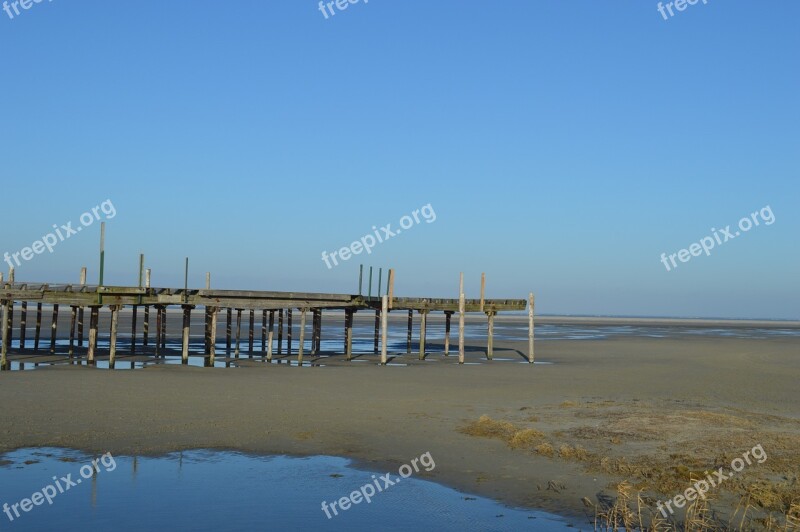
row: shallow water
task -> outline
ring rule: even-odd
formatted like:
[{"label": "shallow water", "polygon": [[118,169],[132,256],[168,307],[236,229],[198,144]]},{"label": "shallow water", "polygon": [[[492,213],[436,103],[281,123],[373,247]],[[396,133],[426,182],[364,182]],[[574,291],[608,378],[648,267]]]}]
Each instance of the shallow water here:
[{"label": "shallow water", "polygon": [[[8,504],[12,522],[6,513],[0,514],[0,530],[112,530],[119,532],[138,530],[435,530],[559,531],[571,529],[565,520],[548,513],[508,508],[488,499],[463,494],[449,488],[411,476],[373,496],[369,505],[364,501],[328,518],[322,508],[322,500],[330,503],[348,495],[386,473],[354,470],[346,459],[331,457],[292,458],[283,456],[263,457],[227,452],[197,451],[175,453],[159,458],[104,457],[100,459],[94,472],[90,464],[92,457],[73,450],[43,448],[20,450],[0,457],[0,504]],[[56,495],[25,512],[18,506],[18,518],[10,507],[49,485]],[[75,485],[59,494],[56,481],[64,488],[68,474]],[[397,471],[392,471],[391,480],[399,479]]]},{"label": "shallow water", "polygon": [[[597,325],[541,324],[536,327],[536,341],[587,340],[599,340],[628,337],[660,338],[677,337],[709,337],[763,339],[786,337],[800,337],[800,329],[785,328],[731,327],[695,327],[683,325],[658,326],[644,325]],[[344,336],[339,317],[329,316],[323,321],[321,353],[342,353]],[[355,355],[374,353],[374,326],[368,319],[354,324],[353,351]],[[527,322],[499,322],[495,326],[495,341],[507,341],[528,342]],[[405,353],[407,349],[407,335],[405,324],[399,327],[396,322],[390,324],[387,346],[390,354]],[[485,346],[487,327],[485,323],[467,322],[465,329],[467,345]],[[118,345],[120,357],[115,369],[135,369],[144,367],[145,363],[138,361],[132,363],[123,358],[129,354],[130,334],[119,334]],[[180,353],[182,347],[179,336],[166,343],[167,358],[147,361],[145,365],[162,364],[181,364]],[[428,324],[426,336],[433,352],[442,348],[433,347],[434,343],[441,344],[445,335],[444,323],[433,322]],[[29,340],[27,353],[33,356],[11,362],[11,370],[36,369],[35,361]],[[204,352],[203,336],[196,333],[201,326],[194,325],[189,349],[193,354]],[[107,354],[109,346],[109,334],[101,330],[98,339],[98,349],[101,354]],[[262,353],[260,322],[254,330],[254,356],[260,357]],[[221,359],[227,355],[224,336],[218,336],[216,347],[217,356]],[[62,356],[68,351],[69,339],[61,338],[56,340],[56,352]],[[244,330],[240,350],[241,359],[249,358],[247,334]],[[418,353],[419,322],[414,321],[412,353]],[[297,355],[299,331],[295,324],[291,353]],[[311,330],[309,324],[304,342],[306,354],[311,352]],[[502,361],[502,357],[514,357],[514,352],[498,350],[494,361]],[[202,357],[190,356],[188,365],[203,366],[205,362]],[[214,367],[237,367],[237,363],[217,360]],[[451,333],[451,348],[457,345],[457,325]],[[107,368],[108,362],[99,359],[96,367]],[[49,343],[38,352],[44,355],[49,351]],[[287,360],[275,360],[276,363],[297,365]],[[303,365],[324,365],[324,360]],[[286,353],[287,339],[285,335],[282,352]],[[277,355],[277,333],[274,342],[274,351]],[[233,357],[235,340],[228,355]],[[18,347],[16,339],[12,344],[12,350]],[[517,353],[518,359],[522,361],[523,353]],[[152,344],[146,352],[153,354]],[[78,352],[83,353],[86,348],[79,348]],[[57,363],[70,363],[67,359]],[[48,362],[37,362],[47,366]]]}]

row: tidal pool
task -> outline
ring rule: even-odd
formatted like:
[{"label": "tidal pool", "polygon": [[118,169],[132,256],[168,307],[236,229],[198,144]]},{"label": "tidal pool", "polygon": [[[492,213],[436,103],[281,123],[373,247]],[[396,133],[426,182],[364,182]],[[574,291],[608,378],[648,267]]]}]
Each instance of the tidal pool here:
[{"label": "tidal pool", "polygon": [[[369,504],[364,501],[328,518],[321,503],[337,501],[387,473],[354,469],[348,459],[324,456],[297,458],[282,456],[258,456],[202,450],[178,453],[156,458],[90,455],[71,450],[50,448],[21,449],[0,457],[0,502],[2,509],[0,530],[112,530],[116,532],[147,530],[325,530],[337,531],[380,530],[510,531],[533,530],[551,531],[574,530],[563,518],[542,512],[510,508],[488,499],[467,495],[441,485],[410,476],[374,495]],[[397,471],[391,472],[391,481],[398,481]]]}]

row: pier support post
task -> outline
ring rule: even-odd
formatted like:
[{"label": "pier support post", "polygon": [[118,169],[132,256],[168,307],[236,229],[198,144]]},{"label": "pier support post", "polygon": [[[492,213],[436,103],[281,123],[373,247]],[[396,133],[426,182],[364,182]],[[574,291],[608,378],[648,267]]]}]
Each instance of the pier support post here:
[{"label": "pier support post", "polygon": [[95,357],[97,348],[99,313],[99,306],[90,306],[90,319],[88,344],[87,359],[87,365],[95,365],[96,362]]},{"label": "pier support post", "polygon": [[414,310],[408,310],[408,314],[407,337],[407,354],[411,354],[412,348],[413,311]]},{"label": "pier support post", "polygon": [[210,317],[209,337],[208,360],[208,367],[214,367],[215,363],[216,349],[216,335],[217,323],[218,309],[215,307],[211,307],[209,311]]},{"label": "pier support post", "polygon": [[492,361],[493,357],[494,335],[494,319],[496,314],[495,310],[486,312],[488,319],[488,328],[487,351],[487,359]]},{"label": "pier support post", "polygon": [[74,356],[75,332],[76,327],[77,315],[77,306],[71,306],[70,328],[69,337],[69,344],[68,355],[71,360]]},{"label": "pier support post", "polygon": [[163,304],[162,309],[161,334],[160,332],[161,339],[161,343],[162,357],[166,357],[166,347],[167,339],[166,341],[167,328],[168,306]]},{"label": "pier support post", "polygon": [[9,316],[10,314],[8,325],[7,337],[6,344],[10,351],[13,334],[13,322],[14,306],[14,302],[12,301],[9,308]]},{"label": "pier support post", "polygon": [[231,349],[232,325],[232,308],[227,308],[226,321],[226,356],[230,357],[231,353]]},{"label": "pier support post", "polygon": [[161,339],[162,313],[162,305],[156,305],[156,321],[155,352],[155,356],[159,357],[161,350]]},{"label": "pier support post", "polygon": [[528,359],[529,363],[534,364],[534,321],[535,303],[534,294],[530,292],[529,297],[529,310],[528,308],[529,316],[529,354]]},{"label": "pier support post", "polygon": [[131,355],[135,355],[136,351],[137,320],[138,318],[138,305],[133,305],[132,310],[131,334],[130,353]]},{"label": "pier support post", "polygon": [[192,305],[182,305],[183,311],[183,321],[182,344],[182,364],[187,365],[189,356],[190,327]]},{"label": "pier support post", "polygon": [[322,309],[314,309],[314,322],[313,331],[312,350],[314,355],[318,355],[320,351],[321,338],[322,318]]},{"label": "pier support post", "polygon": [[275,311],[270,309],[269,314],[269,327],[267,345],[267,360],[271,361],[273,357],[273,348],[274,326],[274,317]]},{"label": "pier support post", "polygon": [[42,316],[42,303],[37,303],[37,312],[35,329],[34,344],[34,352],[39,352],[39,347],[41,330]]},{"label": "pier support post", "polygon": [[453,313],[452,311],[445,311],[445,332],[444,355],[449,356],[450,345],[451,327],[451,321]]},{"label": "pier support post", "polygon": [[344,349],[347,362],[352,360],[352,351],[353,329],[354,313],[356,312],[352,309],[345,309],[345,344]]},{"label": "pier support post", "polygon": [[114,369],[116,356],[117,344],[118,325],[119,311],[120,307],[116,305],[110,306],[111,314],[111,321],[109,357],[109,369]]},{"label": "pier support post", "polygon": [[261,340],[261,355],[262,359],[264,358],[266,353],[267,323],[267,310],[263,309],[262,312]]},{"label": "pier support post", "polygon": [[301,311],[301,316],[300,331],[298,351],[298,365],[300,368],[303,364],[304,346],[305,337],[306,321],[307,308],[303,308]]},{"label": "pier support post", "polygon": [[379,352],[380,325],[381,313],[380,309],[375,309],[375,319],[374,342],[374,354],[378,354]]},{"label": "pier support post", "polygon": [[[78,318],[77,333],[78,335],[77,344],[79,348],[83,347],[84,334],[83,336],[84,328],[84,307],[81,305],[78,309]],[[81,290],[82,292],[86,284],[87,274],[87,268],[82,266],[80,274],[80,280]]]},{"label": "pier support post", "polygon": [[292,344],[293,326],[292,321],[293,315],[293,311],[291,308],[287,310],[287,348],[286,352],[287,356],[291,356],[292,350]]},{"label": "pier support post", "polygon": [[255,317],[255,310],[250,308],[249,315],[249,319],[248,352],[249,358],[253,359],[254,343],[254,339]]},{"label": "pier support post", "polygon": [[24,351],[26,347],[26,335],[27,313],[27,302],[21,302],[20,328],[20,332],[19,347],[20,351]]},{"label": "pier support post", "polygon": [[[150,305],[145,305],[144,313],[143,334],[143,348],[145,352],[149,344],[149,335],[150,313]],[[147,289],[148,295],[150,295],[149,290],[151,286],[151,269],[145,269],[145,288]]]},{"label": "pier support post", "polygon": [[388,361],[388,349],[387,345],[388,339],[388,316],[389,296],[385,294],[382,298],[381,323],[382,334],[381,355],[381,364],[386,365]]},{"label": "pier support post", "polygon": [[50,349],[49,351],[51,355],[55,354],[56,348],[57,327],[58,321],[59,304],[54,304],[52,312],[51,333]]},{"label": "pier support post", "polygon": [[419,311],[421,319],[420,320],[420,331],[419,336],[420,340],[419,351],[419,360],[425,360],[426,352],[426,340],[427,320],[427,316],[430,310],[424,309]]},{"label": "pier support post", "polygon": [[283,352],[283,345],[284,323],[284,310],[280,309],[278,312],[278,339],[277,352],[278,356],[281,356]]},{"label": "pier support post", "polygon": [[464,339],[465,319],[465,305],[464,282],[464,275],[462,272],[460,275],[459,304],[459,364],[464,364],[465,354],[465,343]]},{"label": "pier support post", "polygon": [[239,358],[240,354],[241,334],[242,309],[236,309],[237,314],[236,319],[235,345],[234,352],[235,358]]},{"label": "pier support post", "polygon": [[11,314],[10,313],[10,306],[12,303],[5,300],[1,302],[2,306],[2,344],[0,347],[0,370],[7,370],[11,368],[7,358],[8,352],[8,340]]}]

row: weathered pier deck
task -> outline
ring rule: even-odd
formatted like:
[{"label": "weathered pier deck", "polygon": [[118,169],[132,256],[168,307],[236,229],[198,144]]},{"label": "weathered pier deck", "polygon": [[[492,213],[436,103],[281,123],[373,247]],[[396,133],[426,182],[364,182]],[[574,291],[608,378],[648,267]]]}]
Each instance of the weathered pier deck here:
[{"label": "weathered pier deck", "polygon": [[[418,337],[420,361],[426,357],[426,317],[432,312],[444,313],[446,324],[444,355],[449,356],[452,315],[459,314],[458,354],[460,363],[464,363],[464,313],[481,313],[488,317],[486,358],[492,360],[494,316],[500,312],[529,310],[530,348],[526,358],[533,363],[533,299],[465,299],[462,287],[459,299],[413,298],[393,297],[393,284],[387,286],[387,294],[375,297],[358,294],[342,294],[149,287],[149,269],[145,287],[87,285],[85,268],[79,284],[59,284],[15,282],[13,269],[5,283],[0,273],[0,303],[2,307],[2,358],[0,368],[9,369],[9,354],[21,353],[84,359],[88,364],[95,364],[99,356],[98,333],[100,312],[110,313],[109,345],[102,355],[114,369],[119,345],[118,339],[120,312],[125,306],[131,309],[130,339],[126,342],[125,353],[164,357],[167,351],[167,309],[177,307],[182,310],[181,356],[183,363],[188,363],[189,356],[204,355],[206,366],[215,366],[220,313],[225,317],[225,352],[238,358],[243,341],[247,342],[248,352],[253,354],[257,331],[256,320],[260,318],[261,356],[270,362],[274,356],[293,356],[294,312],[300,313],[299,336],[295,351],[297,364],[302,366],[306,350],[306,318],[311,314],[311,354],[320,352],[323,311],[344,311],[344,340],[342,351],[348,362],[353,358],[353,320],[356,312],[375,312],[374,354],[380,354],[380,364],[387,364],[387,338],[389,312],[408,313],[407,347],[411,353],[413,320],[415,313],[419,315]],[[203,351],[190,353],[191,313],[200,308],[205,314]],[[69,314],[69,342],[67,347],[56,347],[59,309],[64,308]],[[51,309],[47,345],[43,347],[43,305]],[[242,338],[242,313],[248,318],[246,338]],[[137,333],[140,310],[142,314],[142,334]],[[88,312],[88,328],[83,322]],[[150,318],[155,313],[155,328]],[[17,327],[13,316],[18,312]]]}]

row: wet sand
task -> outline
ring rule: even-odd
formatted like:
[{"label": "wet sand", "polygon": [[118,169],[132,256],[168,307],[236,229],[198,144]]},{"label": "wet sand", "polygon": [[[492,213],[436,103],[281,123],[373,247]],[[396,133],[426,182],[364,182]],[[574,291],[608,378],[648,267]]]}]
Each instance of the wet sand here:
[{"label": "wet sand", "polygon": [[[43,445],[117,454],[158,454],[184,449],[208,448],[270,454],[346,456],[377,470],[389,470],[429,451],[438,465],[426,478],[513,505],[532,507],[578,518],[595,512],[581,501],[585,497],[594,502],[627,475],[560,452],[551,457],[524,446],[513,447],[502,439],[464,434],[464,427],[484,416],[538,432],[553,448],[579,447],[598,457],[661,460],[662,465],[694,458],[701,460],[718,452],[741,453],[762,442],[771,460],[751,467],[750,475],[796,475],[800,458],[800,339],[796,337],[758,339],[679,337],[537,342],[537,365],[525,364],[519,354],[526,350],[526,342],[496,342],[495,362],[458,366],[454,356],[442,357],[439,343],[431,341],[428,361],[406,367],[382,367],[366,362],[310,369],[247,361],[246,367],[226,369],[162,366],[130,371],[113,371],[73,366],[41,367],[33,371],[6,372],[0,376],[1,430],[0,451]],[[480,362],[483,347],[469,341],[468,361]],[[731,505],[723,493],[715,505]]]}]

